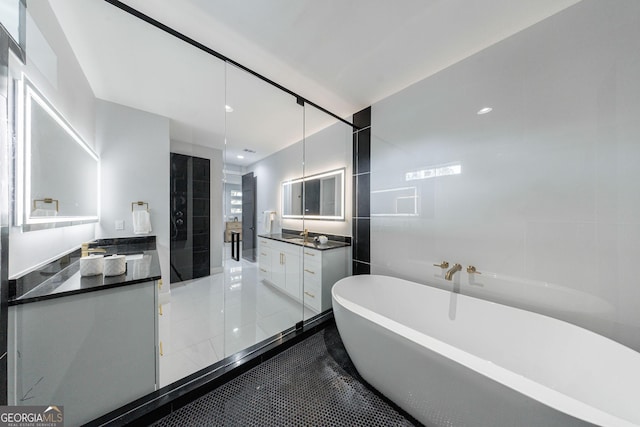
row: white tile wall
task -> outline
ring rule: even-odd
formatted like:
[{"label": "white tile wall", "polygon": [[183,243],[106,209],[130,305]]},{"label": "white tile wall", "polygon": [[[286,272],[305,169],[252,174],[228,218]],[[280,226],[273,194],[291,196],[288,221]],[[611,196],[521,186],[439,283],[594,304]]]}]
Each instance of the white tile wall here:
[{"label": "white tile wall", "polygon": [[[586,0],[372,106],[372,200],[371,249],[372,272],[389,274],[437,286],[452,287],[442,279],[442,270],[432,265],[443,260],[476,266],[482,275],[457,274],[461,292],[541,312],[582,325],[640,351],[640,293],[635,266],[640,255],[640,142],[640,3],[628,0],[613,3]],[[377,195],[380,190],[415,187],[419,207],[417,216],[394,216],[397,200]],[[461,164],[461,174],[406,181],[406,173],[449,165]],[[476,112],[487,105],[494,108],[490,114],[477,116]]]}]

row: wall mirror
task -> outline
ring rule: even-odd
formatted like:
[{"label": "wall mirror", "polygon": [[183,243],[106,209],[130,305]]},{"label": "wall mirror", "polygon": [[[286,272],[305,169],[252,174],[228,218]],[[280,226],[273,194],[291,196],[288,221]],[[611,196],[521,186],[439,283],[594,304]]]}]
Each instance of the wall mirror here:
[{"label": "wall mirror", "polygon": [[299,219],[301,218],[319,220],[344,220],[344,182],[345,168],[283,182],[281,193],[283,218]]},{"label": "wall mirror", "polygon": [[43,224],[48,224],[47,228],[71,225],[88,222],[98,222],[99,158],[46,99],[25,79],[24,90],[24,155],[23,228],[27,230],[41,229]]}]

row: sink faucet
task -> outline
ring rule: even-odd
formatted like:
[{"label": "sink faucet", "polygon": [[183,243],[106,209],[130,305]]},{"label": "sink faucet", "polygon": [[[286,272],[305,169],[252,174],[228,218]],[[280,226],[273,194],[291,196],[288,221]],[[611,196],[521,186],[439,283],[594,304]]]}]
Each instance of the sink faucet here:
[{"label": "sink faucet", "polygon": [[446,272],[445,277],[446,280],[451,281],[455,273],[462,270],[462,265],[458,263],[455,263],[453,267]]},{"label": "sink faucet", "polygon": [[304,229],[304,231],[299,234],[302,236],[303,236],[303,241],[306,245],[307,241],[308,235],[308,229]]},{"label": "sink faucet", "polygon": [[102,248],[89,248],[89,242],[87,243],[82,243],[81,248],[81,257],[85,257],[89,256],[90,253],[95,253],[97,252],[102,253],[106,253],[106,250]]}]

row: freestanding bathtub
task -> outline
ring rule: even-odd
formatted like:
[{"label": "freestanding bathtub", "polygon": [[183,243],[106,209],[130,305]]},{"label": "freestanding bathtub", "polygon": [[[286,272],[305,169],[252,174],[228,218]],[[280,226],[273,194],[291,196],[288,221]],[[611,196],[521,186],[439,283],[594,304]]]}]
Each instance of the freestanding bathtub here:
[{"label": "freestanding bathtub", "polygon": [[358,371],[366,381],[418,420],[429,426],[579,426],[592,425],[621,427],[640,425],[640,354],[618,343],[574,325],[542,315],[395,278],[372,275],[361,275],[341,279],[332,289],[333,307],[336,323],[346,349]]}]

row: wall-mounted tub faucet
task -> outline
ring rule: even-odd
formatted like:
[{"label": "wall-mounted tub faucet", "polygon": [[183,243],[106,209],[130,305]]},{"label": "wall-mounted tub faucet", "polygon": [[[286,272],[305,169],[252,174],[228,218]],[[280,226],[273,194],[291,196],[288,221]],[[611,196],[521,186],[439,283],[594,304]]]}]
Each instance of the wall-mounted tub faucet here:
[{"label": "wall-mounted tub faucet", "polygon": [[445,275],[445,280],[451,281],[455,273],[462,270],[462,265],[458,263],[457,263],[450,269],[449,269]]}]

